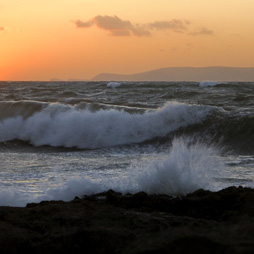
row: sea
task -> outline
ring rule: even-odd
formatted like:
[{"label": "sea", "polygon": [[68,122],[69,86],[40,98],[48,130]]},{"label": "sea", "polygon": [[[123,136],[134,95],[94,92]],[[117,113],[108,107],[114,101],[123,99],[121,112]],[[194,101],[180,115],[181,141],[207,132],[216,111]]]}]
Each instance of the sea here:
[{"label": "sea", "polygon": [[86,195],[91,195],[111,189],[125,194],[144,191],[150,194],[164,194],[173,196],[186,195],[199,189],[215,191],[232,186],[254,187],[254,82],[218,82],[214,81],[188,82],[95,82],[88,81],[15,82],[0,82],[0,206],[11,206],[24,207],[29,203],[47,200],[62,200],[67,201]]}]

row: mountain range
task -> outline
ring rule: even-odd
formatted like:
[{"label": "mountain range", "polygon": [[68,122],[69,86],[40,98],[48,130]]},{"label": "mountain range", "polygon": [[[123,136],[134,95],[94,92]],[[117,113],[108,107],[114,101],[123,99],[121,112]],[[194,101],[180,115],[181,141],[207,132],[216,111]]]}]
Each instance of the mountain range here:
[{"label": "mountain range", "polygon": [[243,81],[247,82],[254,81],[254,68],[236,67],[170,67],[168,68],[162,68],[140,73],[126,75],[122,74],[106,73],[102,73],[94,77],[91,81],[202,81],[206,80],[219,81]]}]

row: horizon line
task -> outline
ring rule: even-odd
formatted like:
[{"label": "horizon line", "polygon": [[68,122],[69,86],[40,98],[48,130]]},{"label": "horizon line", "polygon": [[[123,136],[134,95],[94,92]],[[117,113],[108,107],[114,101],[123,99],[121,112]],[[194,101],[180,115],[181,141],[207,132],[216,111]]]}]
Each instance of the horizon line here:
[{"label": "horizon line", "polygon": [[111,72],[102,72],[98,74],[97,74],[90,79],[86,78],[71,78],[67,79],[53,78],[42,80],[17,80],[0,80],[0,82],[62,82],[72,82],[70,81],[77,82],[87,81],[96,82],[96,81],[92,80],[99,75],[108,74],[125,76],[129,76],[138,74],[142,74],[148,72],[164,69],[185,69],[183,68],[196,69],[215,68],[228,68],[235,69],[233,68],[244,69],[254,69],[254,65],[253,67],[248,67],[228,66],[223,66],[217,65],[219,66],[213,65],[215,66],[198,66],[200,67],[192,66],[183,66],[165,67],[161,67],[144,71],[128,74],[117,73]]}]

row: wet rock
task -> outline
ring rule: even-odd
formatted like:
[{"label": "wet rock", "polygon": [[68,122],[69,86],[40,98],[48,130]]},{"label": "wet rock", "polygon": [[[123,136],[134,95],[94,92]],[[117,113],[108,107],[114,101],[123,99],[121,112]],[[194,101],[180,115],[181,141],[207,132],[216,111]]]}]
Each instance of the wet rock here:
[{"label": "wet rock", "polygon": [[197,251],[201,253],[254,253],[254,189],[237,187],[230,187],[217,192],[200,190],[183,197],[172,197],[165,195],[149,195],[143,192],[123,195],[112,190],[94,195],[77,198],[70,202],[56,201],[46,201],[36,204],[28,204],[26,208],[10,207],[0,207],[0,253],[23,253],[29,251],[36,253],[141,253],[197,253]]}]

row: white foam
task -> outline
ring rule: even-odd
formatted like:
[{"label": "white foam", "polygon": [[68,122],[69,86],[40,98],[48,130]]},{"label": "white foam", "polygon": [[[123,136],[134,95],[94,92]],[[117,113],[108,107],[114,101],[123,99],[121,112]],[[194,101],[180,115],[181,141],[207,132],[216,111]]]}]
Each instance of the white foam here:
[{"label": "white foam", "polygon": [[6,190],[1,190],[0,195],[0,206],[17,206],[22,207],[29,203],[35,202],[36,203],[40,202],[44,200],[59,200],[68,201],[72,200],[76,196],[90,195],[104,190],[98,183],[89,179],[83,178],[74,178],[70,179],[60,187],[56,188],[51,186],[50,183],[40,188],[40,194],[36,193],[36,194],[28,188],[23,187],[21,188],[15,186],[4,189]]},{"label": "white foam", "polygon": [[199,83],[199,86],[204,87],[208,87],[215,86],[221,84],[222,84],[222,82],[214,81],[203,81]]},{"label": "white foam", "polygon": [[166,158],[155,161],[149,165],[149,167],[138,177],[139,188],[149,193],[154,193],[156,194],[161,193],[171,195],[185,195],[200,188],[207,189],[212,188],[211,176],[214,169],[222,168],[220,162],[216,160],[216,149],[212,148],[200,143],[188,145],[183,139],[176,139],[173,143],[171,151]]},{"label": "white foam", "polygon": [[209,147],[201,143],[190,144],[188,141],[181,139],[174,139],[172,146],[168,153],[158,154],[158,159],[138,165],[133,165],[128,169],[128,173],[124,173],[118,177],[112,177],[112,175],[102,177],[99,171],[95,171],[92,179],[85,177],[81,177],[68,179],[62,186],[52,187],[51,183],[45,181],[45,186],[41,187],[40,194],[35,195],[33,191],[25,191],[24,186],[21,192],[15,185],[0,192],[0,205],[17,206],[24,206],[30,202],[39,202],[43,200],[59,200],[70,201],[76,196],[89,195],[113,189],[125,193],[135,193],[139,191],[144,191],[150,194],[185,195],[200,188],[207,189],[214,189],[212,178],[215,171],[223,171],[223,166],[216,156],[218,153],[215,148]]},{"label": "white foam", "polygon": [[123,84],[119,82],[109,82],[107,85],[107,87],[115,88],[120,86]]},{"label": "white foam", "polygon": [[172,146],[168,153],[162,155],[158,155],[160,158],[141,165],[133,165],[128,169],[129,173],[120,177],[101,177],[100,175],[94,176],[97,180],[81,179],[71,180],[67,182],[63,188],[55,190],[53,189],[47,191],[45,198],[56,199],[70,200],[79,195],[88,195],[112,189],[125,193],[135,193],[140,191],[144,191],[150,194],[184,195],[192,192],[200,188],[207,189],[214,189],[212,178],[214,176],[214,172],[219,170],[222,171],[224,166],[222,162],[217,157],[219,152],[216,148],[200,143],[191,144],[187,141],[182,139],[175,139],[172,144]]},{"label": "white foam", "polygon": [[147,111],[142,114],[131,114],[124,111],[114,110],[101,110],[94,112],[87,110],[79,110],[74,107],[58,104],[52,105],[33,115],[25,119],[20,116],[6,119],[0,123],[0,141],[5,141],[17,139],[27,141],[36,146],[46,145],[55,146],[86,148],[96,148],[112,146],[123,144],[138,143],[158,137],[162,137],[179,128],[198,123],[203,120],[215,109],[209,106],[189,105],[180,103],[170,102],[163,107],[153,111]]}]

